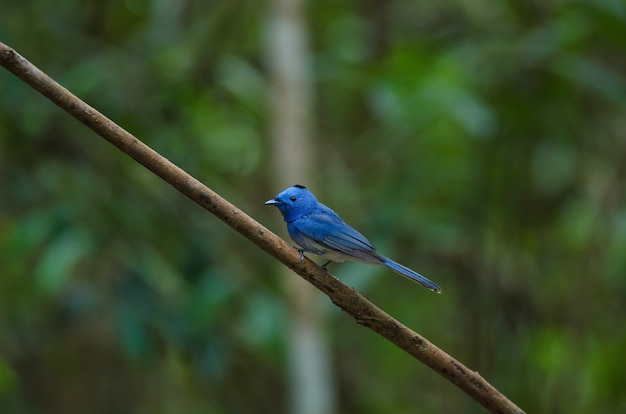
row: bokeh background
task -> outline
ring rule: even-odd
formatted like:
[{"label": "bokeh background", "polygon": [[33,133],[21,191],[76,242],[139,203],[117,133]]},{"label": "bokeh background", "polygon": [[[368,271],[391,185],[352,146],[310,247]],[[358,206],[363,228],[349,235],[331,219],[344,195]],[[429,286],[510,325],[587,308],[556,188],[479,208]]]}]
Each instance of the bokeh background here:
[{"label": "bokeh background", "polygon": [[[379,250],[426,275],[444,288],[438,296],[385,270],[358,264],[333,265],[330,270],[392,315],[474,369],[529,413],[625,412],[626,290],[626,5],[620,0],[515,2],[336,1],[292,2],[165,0],[88,1],[4,0],[0,17],[0,38],[93,106],[279,234],[286,235],[277,211],[262,205],[293,179],[280,176],[281,162],[309,162],[307,186],[376,244]],[[0,404],[2,413],[410,413],[484,412],[480,406],[427,368],[339,311],[320,293],[307,302],[324,349],[326,400],[324,407],[298,406],[299,394],[321,385],[293,386],[293,362],[312,357],[292,347],[294,295],[279,264],[5,71],[0,69]],[[275,13],[294,11],[305,46],[296,69],[304,72],[308,103],[305,143],[276,156],[281,137],[274,124],[291,115],[271,91],[276,90]]]}]

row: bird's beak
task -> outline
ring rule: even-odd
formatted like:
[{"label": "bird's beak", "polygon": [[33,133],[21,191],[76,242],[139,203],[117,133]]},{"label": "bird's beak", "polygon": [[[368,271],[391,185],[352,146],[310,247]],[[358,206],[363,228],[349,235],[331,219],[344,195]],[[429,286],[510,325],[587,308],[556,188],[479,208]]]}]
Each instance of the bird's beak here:
[{"label": "bird's beak", "polygon": [[266,205],[276,205],[280,203],[275,199],[272,199],[267,201],[263,204]]}]

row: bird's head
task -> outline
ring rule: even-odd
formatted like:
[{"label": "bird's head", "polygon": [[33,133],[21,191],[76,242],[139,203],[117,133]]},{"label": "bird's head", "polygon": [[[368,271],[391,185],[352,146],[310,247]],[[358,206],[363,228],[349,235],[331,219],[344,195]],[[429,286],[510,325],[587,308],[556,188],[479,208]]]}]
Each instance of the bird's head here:
[{"label": "bird's head", "polygon": [[282,214],[285,221],[289,222],[311,212],[317,205],[317,200],[313,194],[305,187],[300,185],[295,185],[286,189],[274,198],[264,203],[266,205],[272,205],[277,207]]}]

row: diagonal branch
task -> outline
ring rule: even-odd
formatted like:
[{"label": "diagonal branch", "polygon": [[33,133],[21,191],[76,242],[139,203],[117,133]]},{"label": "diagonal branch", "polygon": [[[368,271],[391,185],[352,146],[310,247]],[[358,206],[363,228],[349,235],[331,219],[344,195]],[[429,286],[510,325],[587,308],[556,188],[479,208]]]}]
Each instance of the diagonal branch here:
[{"label": "diagonal branch", "polygon": [[298,274],[327,295],[333,303],[354,317],[356,322],[373,330],[429,367],[454,384],[493,413],[523,413],[523,411],[474,371],[470,370],[458,361],[374,305],[352,288],[346,285],[308,259],[300,263],[300,255],[287,243],[226,200],[143,143],[67,90],[25,59],[14,50],[0,42],[0,64],[92,130],[220,219]]}]

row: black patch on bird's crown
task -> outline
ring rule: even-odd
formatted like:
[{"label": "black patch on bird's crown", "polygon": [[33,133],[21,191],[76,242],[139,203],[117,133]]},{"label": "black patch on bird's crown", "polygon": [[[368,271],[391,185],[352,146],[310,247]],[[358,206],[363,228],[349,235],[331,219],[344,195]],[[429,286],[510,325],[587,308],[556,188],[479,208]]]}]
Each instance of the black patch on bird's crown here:
[{"label": "black patch on bird's crown", "polygon": [[298,184],[297,184],[293,186],[300,189],[306,189],[306,187]]}]

